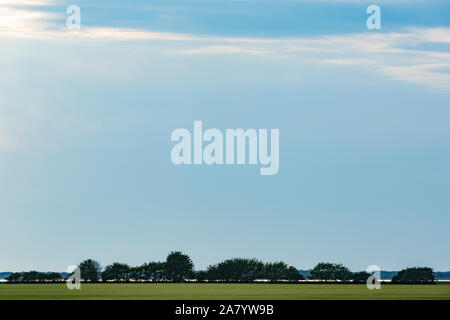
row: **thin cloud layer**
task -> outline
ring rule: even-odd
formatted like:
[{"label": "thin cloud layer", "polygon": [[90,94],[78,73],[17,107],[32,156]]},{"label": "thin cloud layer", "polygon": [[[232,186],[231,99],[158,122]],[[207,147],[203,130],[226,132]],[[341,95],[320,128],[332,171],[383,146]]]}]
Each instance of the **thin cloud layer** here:
[{"label": "thin cloud layer", "polygon": [[249,49],[243,48],[236,46],[204,46],[206,47],[202,47],[194,49],[183,50],[179,51],[179,52],[187,54],[227,54],[238,53],[259,54],[263,54],[268,53],[268,51]]},{"label": "thin cloud layer", "polygon": [[[450,55],[446,50],[426,49],[427,45],[444,45],[450,43],[450,28],[409,28],[401,32],[383,33],[371,32],[352,34],[298,38],[259,38],[207,36],[164,32],[155,32],[146,30],[104,27],[83,27],[78,31],[68,31],[60,22],[64,16],[39,10],[20,7],[29,3],[29,1],[19,1],[13,7],[13,1],[7,1],[0,9],[0,38],[46,39],[56,41],[88,40],[103,41],[156,41],[179,42],[182,48],[174,51],[180,54],[200,54],[204,55],[219,54],[253,54],[295,59],[326,65],[367,67],[392,79],[409,82],[441,90],[450,90],[450,74],[441,71],[450,68]],[[48,5],[53,1],[39,1],[32,4]],[[174,53],[173,49],[167,49],[166,53]]]},{"label": "thin cloud layer", "polygon": [[56,3],[54,0],[2,0],[2,6],[10,6],[14,7],[23,6],[45,6],[52,5]]},{"label": "thin cloud layer", "polygon": [[59,15],[44,11],[26,9],[25,8],[3,5],[0,8],[0,37],[4,38],[8,37],[12,37],[16,38],[19,37],[32,38],[44,36],[54,25],[53,20],[59,17]]}]

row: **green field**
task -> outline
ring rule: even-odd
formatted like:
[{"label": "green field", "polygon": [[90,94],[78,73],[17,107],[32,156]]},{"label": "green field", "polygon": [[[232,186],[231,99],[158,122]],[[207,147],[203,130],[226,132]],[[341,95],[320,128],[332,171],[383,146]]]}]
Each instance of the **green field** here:
[{"label": "green field", "polygon": [[68,290],[64,284],[0,284],[0,300],[11,299],[142,299],[161,299],[166,300],[187,299],[253,299],[257,300],[270,299],[288,299],[292,300],[303,299],[443,299],[450,300],[450,284],[426,285],[382,285],[381,290],[368,290],[365,285],[317,284],[197,284],[143,283],[139,284],[131,283],[124,284],[82,284],[81,290]]}]

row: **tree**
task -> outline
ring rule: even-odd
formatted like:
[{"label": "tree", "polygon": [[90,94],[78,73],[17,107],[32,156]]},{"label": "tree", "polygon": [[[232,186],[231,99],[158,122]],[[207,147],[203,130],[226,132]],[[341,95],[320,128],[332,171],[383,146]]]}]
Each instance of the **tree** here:
[{"label": "tree", "polygon": [[353,273],[348,268],[341,264],[336,264],[335,267],[336,280],[339,280],[343,282],[347,282],[351,280],[352,278]]},{"label": "tree", "polygon": [[145,279],[145,265],[140,265],[142,266],[131,267],[130,270],[130,278],[134,280],[135,281],[140,281]]},{"label": "tree", "polygon": [[314,268],[310,270],[311,275],[310,276],[311,279],[319,280],[323,281],[324,280],[332,280],[336,281],[339,280],[345,282],[352,278],[352,272],[348,268],[341,264],[325,263],[321,263],[317,264]]},{"label": "tree", "polygon": [[208,279],[208,275],[207,271],[194,271],[194,277],[196,278],[197,282],[203,282]]},{"label": "tree", "polygon": [[206,272],[206,276],[209,282],[213,282],[219,279],[221,279],[219,275],[219,269],[217,263],[216,265],[212,265],[208,266]]},{"label": "tree", "polygon": [[121,281],[122,282],[126,282],[130,280],[132,274],[131,271],[132,270],[130,266],[126,264],[117,262],[114,263],[105,267],[105,269],[102,273],[102,279],[105,281],[111,280],[117,282]]},{"label": "tree", "polygon": [[193,275],[193,271],[194,265],[190,257],[187,255],[179,251],[174,251],[176,252],[171,252],[168,256],[166,260],[166,272],[168,279],[174,282],[180,282],[189,277]]},{"label": "tree", "polygon": [[235,258],[226,260],[215,265],[209,266],[207,270],[209,280],[222,280],[228,282],[249,282],[253,281],[258,278],[263,278],[265,270],[265,265],[260,261],[256,259]]},{"label": "tree", "polygon": [[15,272],[10,274],[6,277],[6,281],[14,283],[17,282],[21,282],[22,280],[22,273],[18,272]]},{"label": "tree", "polygon": [[272,281],[270,282],[275,282],[280,280],[297,281],[305,278],[300,274],[298,269],[292,266],[288,266],[285,262],[276,262],[274,263],[269,263],[265,264],[264,273],[263,277]]},{"label": "tree", "polygon": [[88,259],[81,262],[78,267],[80,268],[81,278],[84,280],[92,282],[97,282],[99,279],[101,272],[101,268],[102,270],[100,263],[95,260],[91,259]]},{"label": "tree", "polygon": [[165,262],[150,262],[148,263],[147,263],[142,266],[143,270],[143,279],[148,280],[155,281],[157,282],[162,280],[166,277],[165,272],[166,266]]},{"label": "tree", "polygon": [[52,272],[48,272],[28,271],[30,272],[12,273],[5,279],[9,282],[45,282],[49,281],[54,282],[61,280],[61,275],[60,273]]},{"label": "tree", "polygon": [[287,280],[292,281],[298,282],[300,280],[304,280],[304,278],[302,274],[300,274],[299,270],[296,268],[292,266],[290,266],[287,271]]},{"label": "tree", "polygon": [[264,271],[264,278],[268,279],[272,282],[276,282],[278,280],[287,280],[288,267],[286,263],[282,262],[276,262],[274,263],[269,263],[265,264]]},{"label": "tree", "polygon": [[416,284],[435,284],[435,274],[432,268],[426,267],[416,267],[414,268],[407,268],[402,270],[395,275],[392,279],[392,283]]},{"label": "tree", "polygon": [[358,284],[366,284],[368,279],[368,278],[372,275],[366,272],[356,272],[358,273],[353,273],[353,278],[352,276],[353,282],[353,283]]},{"label": "tree", "polygon": [[51,272],[47,273],[44,273],[42,276],[42,277],[44,281],[48,281],[55,282],[61,280],[61,274],[56,272]]},{"label": "tree", "polygon": [[[236,259],[237,263],[236,267],[238,270],[237,275],[238,273],[237,280],[240,281],[247,282],[251,282],[259,278],[263,278],[264,272],[264,263],[256,259],[244,259]],[[239,269],[241,270],[239,273]]]},{"label": "tree", "polygon": [[22,277],[22,281],[27,282],[32,282],[39,281],[41,280],[40,273],[37,271],[31,271],[27,272],[23,272]]}]

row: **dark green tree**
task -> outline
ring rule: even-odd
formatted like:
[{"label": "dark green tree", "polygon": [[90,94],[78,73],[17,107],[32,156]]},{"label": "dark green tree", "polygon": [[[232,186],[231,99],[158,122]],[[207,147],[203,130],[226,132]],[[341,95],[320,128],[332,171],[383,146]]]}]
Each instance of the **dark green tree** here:
[{"label": "dark green tree", "polygon": [[339,281],[345,282],[349,281],[352,277],[352,272],[348,268],[341,264],[325,263],[321,263],[317,264],[314,268],[310,270],[310,279],[318,280],[325,281],[323,280],[330,281],[336,281],[341,280]]},{"label": "dark green tree", "polygon": [[48,279],[51,281],[57,281],[62,279],[62,277],[60,273],[55,272],[51,272],[50,274],[49,272]]},{"label": "dark green tree", "polygon": [[276,262],[272,263],[269,263],[265,264],[264,269],[264,279],[268,279],[272,282],[276,282],[278,280],[287,280],[288,271],[288,267],[286,263],[282,262]]},{"label": "dark green tree", "polygon": [[202,270],[198,271],[194,271],[194,276],[198,283],[199,282],[203,282],[208,279],[208,275],[207,271],[203,271]]},{"label": "dark green tree", "polygon": [[145,279],[145,265],[142,265],[140,266],[131,267],[130,270],[130,279],[134,280],[135,281],[141,281]]},{"label": "dark green tree", "polygon": [[264,277],[265,269],[265,265],[260,261],[256,259],[236,258],[232,258],[234,259],[229,259],[214,265],[209,266],[207,270],[209,280],[218,280],[228,282],[250,282],[256,279]]},{"label": "dark green tree", "polygon": [[193,271],[194,265],[190,257],[187,255],[179,251],[175,251],[170,253],[167,257],[166,262],[166,272],[167,278],[173,282],[181,282],[189,277],[193,276]]},{"label": "dark green tree", "polygon": [[40,272],[36,271],[30,271],[28,272],[23,272],[22,276],[22,280],[25,282],[33,282],[40,281],[41,279],[41,277]]},{"label": "dark green tree", "polygon": [[95,260],[91,259],[88,259],[83,261],[77,266],[80,268],[81,278],[86,281],[95,282],[99,280],[101,273],[101,268],[102,270],[100,263]]},{"label": "dark green tree", "polygon": [[414,268],[407,268],[402,270],[395,275],[392,279],[392,283],[416,284],[435,284],[435,274],[432,268],[426,267],[416,267]]},{"label": "dark green tree", "polygon": [[207,267],[206,274],[207,279],[209,282],[213,282],[217,280],[222,279],[219,274],[219,269],[217,264],[215,265],[211,265]]},{"label": "dark green tree", "polygon": [[302,274],[300,274],[299,270],[296,268],[292,266],[289,266],[287,272],[287,280],[295,282],[297,282],[300,280],[304,280],[304,278]]},{"label": "dark green tree", "polygon": [[116,262],[112,264],[105,267],[104,271],[102,273],[102,278],[104,281],[125,282],[129,281],[131,278],[132,273],[131,272],[132,268],[128,265],[123,263]]},{"label": "dark green tree", "polygon": [[143,278],[146,280],[155,281],[153,282],[158,282],[163,280],[166,279],[166,275],[165,271],[166,267],[166,263],[164,262],[151,262],[147,263],[142,266],[143,270]]},{"label": "dark green tree", "polygon": [[352,280],[353,278],[353,283],[358,284],[366,284],[368,279],[368,278],[372,275],[366,272],[355,272],[357,273],[353,273]]},{"label": "dark green tree", "polygon": [[18,272],[14,272],[14,273],[9,274],[6,278],[7,281],[12,283],[21,282],[22,280],[22,273]]}]

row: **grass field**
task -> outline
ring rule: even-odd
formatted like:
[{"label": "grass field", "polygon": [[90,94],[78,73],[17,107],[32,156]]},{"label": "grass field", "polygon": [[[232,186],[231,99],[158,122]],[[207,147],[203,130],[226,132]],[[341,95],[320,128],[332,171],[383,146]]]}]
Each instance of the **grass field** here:
[{"label": "grass field", "polygon": [[189,284],[147,283],[139,284],[128,283],[124,284],[82,284],[81,290],[68,290],[64,284],[0,284],[0,300],[11,299],[83,299],[87,300],[96,299],[153,299],[174,300],[181,299],[192,300],[203,299],[207,300],[214,299],[241,299],[245,300],[284,299],[294,300],[301,299],[426,299],[443,299],[450,300],[450,284],[426,285],[382,285],[381,290],[368,290],[365,285],[317,284]]}]

